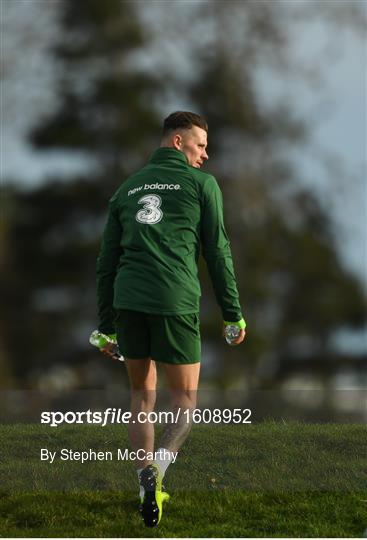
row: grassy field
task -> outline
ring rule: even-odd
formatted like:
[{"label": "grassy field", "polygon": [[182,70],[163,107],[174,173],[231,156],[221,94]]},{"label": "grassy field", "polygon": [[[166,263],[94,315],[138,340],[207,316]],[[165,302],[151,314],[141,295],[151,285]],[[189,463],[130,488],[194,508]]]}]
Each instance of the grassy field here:
[{"label": "grassy field", "polygon": [[[0,426],[1,455],[0,470],[0,536],[23,537],[322,537],[361,537],[367,526],[367,434],[365,426],[266,422],[252,425],[225,425],[195,426],[176,463],[170,466],[165,479],[166,487],[173,497],[166,506],[162,522],[157,529],[145,529],[137,510],[137,480],[131,462],[117,460],[117,448],[128,448],[126,428],[122,426],[70,426],[54,428],[37,425]],[[79,450],[112,451],[113,461],[60,461],[61,448]],[[41,447],[58,453],[53,464],[40,460]]]}]

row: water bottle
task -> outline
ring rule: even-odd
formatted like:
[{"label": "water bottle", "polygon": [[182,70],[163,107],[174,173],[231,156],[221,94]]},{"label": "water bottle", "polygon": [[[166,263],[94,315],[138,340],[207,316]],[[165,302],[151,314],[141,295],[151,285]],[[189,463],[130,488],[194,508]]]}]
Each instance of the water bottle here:
[{"label": "water bottle", "polygon": [[94,330],[91,334],[89,338],[89,342],[94,346],[101,349],[107,345],[105,344],[112,343],[114,346],[111,351],[112,357],[114,360],[124,361],[124,357],[120,353],[116,340],[108,336],[97,330]]},{"label": "water bottle", "polygon": [[241,331],[239,327],[235,325],[227,325],[224,332],[226,341],[229,345],[233,345],[234,341],[239,337]]}]

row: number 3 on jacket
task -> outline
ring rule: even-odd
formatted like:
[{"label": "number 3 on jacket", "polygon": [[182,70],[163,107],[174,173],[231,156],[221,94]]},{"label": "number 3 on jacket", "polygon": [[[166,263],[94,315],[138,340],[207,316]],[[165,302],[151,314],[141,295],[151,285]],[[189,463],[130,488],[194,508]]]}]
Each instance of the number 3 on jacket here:
[{"label": "number 3 on jacket", "polygon": [[146,195],[139,199],[138,204],[144,204],[143,209],[139,210],[135,216],[137,221],[141,223],[148,224],[155,224],[161,221],[163,214],[160,208],[162,202],[160,197],[157,195]]}]

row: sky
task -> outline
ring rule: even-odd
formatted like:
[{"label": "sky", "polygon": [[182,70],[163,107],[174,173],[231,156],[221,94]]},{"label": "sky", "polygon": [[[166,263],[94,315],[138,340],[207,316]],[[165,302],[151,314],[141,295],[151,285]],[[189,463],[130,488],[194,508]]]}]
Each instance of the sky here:
[{"label": "sky", "polygon": [[[317,81],[314,88],[299,81],[279,81],[280,91],[286,85],[291,87],[289,98],[291,102],[299,101],[298,105],[294,103],[309,127],[312,136],[303,149],[294,151],[293,160],[295,165],[302,169],[300,177],[304,179],[306,185],[318,193],[326,209],[331,210],[341,253],[346,264],[361,277],[367,288],[367,135],[367,86],[366,82],[367,56],[366,42],[347,28],[325,34],[325,27],[317,22],[303,33],[293,29],[297,36],[294,40],[298,45],[295,57],[311,67],[314,58],[320,58],[324,67],[321,73],[320,90]],[[270,75],[272,88],[274,88],[274,73]]]},{"label": "sky", "polygon": [[[297,113],[309,126],[311,135],[309,143],[300,149],[286,149],[294,164],[302,172],[299,176],[306,185],[316,192],[327,209],[331,211],[339,242],[339,248],[346,265],[362,279],[366,286],[367,256],[366,113],[367,109],[366,74],[367,56],[365,39],[346,29],[338,30],[331,25],[327,28],[319,20],[305,26],[302,20],[289,27],[289,38],[293,46],[293,61],[295,65],[302,65],[309,75],[316,61],[322,63],[321,81],[316,77],[311,85],[308,78],[280,75],[274,70],[264,70],[258,72],[258,90],[265,105],[287,95]],[[35,152],[26,141],[26,133],[42,116],[52,112],[56,102],[57,91],[55,66],[47,52],[58,36],[55,27],[59,1],[47,2],[43,0],[3,0],[1,4],[2,12],[2,51],[1,56],[4,79],[1,90],[1,176],[23,185],[36,185],[57,173],[66,176],[71,172],[86,170],[83,155],[65,155],[55,152],[46,154]],[[191,70],[183,48],[178,48],[173,55],[177,71]],[[151,26],[165,3],[152,2],[150,11],[144,9],[144,16]],[[152,69],[160,63],[162,56],[153,46],[148,62]],[[182,2],[175,5],[178,14],[187,15],[190,2]],[[332,174],[337,169],[345,171],[341,178]],[[215,30],[208,27],[208,39],[215,39],[209,34]],[[19,50],[26,50],[27,54],[19,55]],[[367,2],[360,2],[366,10]]]}]

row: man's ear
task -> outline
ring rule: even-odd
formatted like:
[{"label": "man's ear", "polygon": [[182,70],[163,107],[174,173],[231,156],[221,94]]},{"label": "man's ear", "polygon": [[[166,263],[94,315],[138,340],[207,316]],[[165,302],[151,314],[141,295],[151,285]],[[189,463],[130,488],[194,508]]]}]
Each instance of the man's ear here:
[{"label": "man's ear", "polygon": [[173,146],[178,150],[180,150],[182,146],[182,136],[180,134],[176,133],[173,137]]}]

